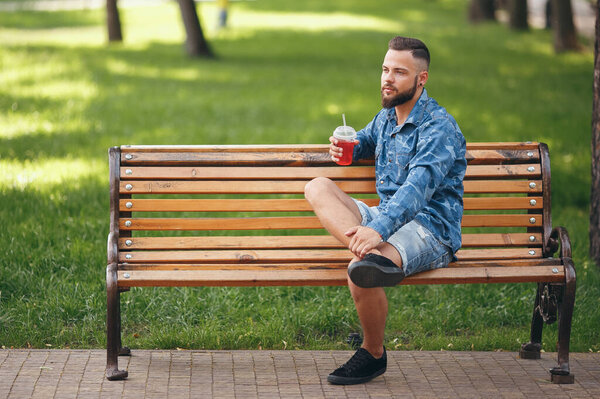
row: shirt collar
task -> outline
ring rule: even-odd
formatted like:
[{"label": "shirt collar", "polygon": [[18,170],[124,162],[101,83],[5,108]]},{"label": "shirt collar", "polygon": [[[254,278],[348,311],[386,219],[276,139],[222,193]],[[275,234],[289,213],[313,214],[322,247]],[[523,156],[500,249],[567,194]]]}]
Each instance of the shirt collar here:
[{"label": "shirt collar", "polygon": [[[418,126],[420,123],[424,113],[426,105],[429,99],[428,93],[424,87],[423,91],[417,102],[411,111],[408,117],[405,122],[405,124],[409,123]],[[397,120],[395,110],[395,108],[386,109],[387,113],[387,117],[388,121],[392,123],[393,127],[397,125]]]}]

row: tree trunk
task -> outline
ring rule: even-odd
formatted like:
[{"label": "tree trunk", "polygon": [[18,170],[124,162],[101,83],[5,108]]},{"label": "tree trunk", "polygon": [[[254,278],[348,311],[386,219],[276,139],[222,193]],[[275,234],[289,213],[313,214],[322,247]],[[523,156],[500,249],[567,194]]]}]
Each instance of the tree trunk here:
[{"label": "tree trunk", "polygon": [[200,24],[196,10],[196,6],[194,0],[178,0],[186,33],[186,49],[189,56],[195,57],[200,56],[211,57],[213,56],[212,52],[205,39]]},{"label": "tree trunk", "polygon": [[122,41],[122,37],[121,26],[117,4],[117,0],[106,0],[107,23],[108,33],[108,38],[109,42]]},{"label": "tree trunk", "polygon": [[589,234],[590,240],[590,256],[595,261],[597,266],[600,267],[600,53],[600,0],[597,0],[596,13],[596,24],[595,29],[596,33],[595,44],[595,57],[594,70],[592,124],[592,181],[591,200],[590,223],[590,230]]},{"label": "tree trunk", "polygon": [[560,52],[572,50],[577,50],[579,47],[577,40],[576,30],[574,24],[571,0],[552,0],[552,21],[554,32],[554,47],[556,52]]},{"label": "tree trunk", "polygon": [[469,8],[469,19],[472,23],[476,23],[488,20],[495,20],[495,9],[494,0],[471,0]]},{"label": "tree trunk", "polygon": [[510,0],[509,5],[509,25],[512,29],[519,30],[529,30],[528,19],[528,7],[527,0]]}]

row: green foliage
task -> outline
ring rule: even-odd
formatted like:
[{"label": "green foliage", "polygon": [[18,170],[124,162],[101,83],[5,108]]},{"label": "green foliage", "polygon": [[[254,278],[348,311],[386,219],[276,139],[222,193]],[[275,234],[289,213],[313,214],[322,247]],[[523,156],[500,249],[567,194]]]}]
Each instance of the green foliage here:
[{"label": "green foliage", "polygon": [[[433,56],[428,91],[456,117],[468,141],[542,141],[549,144],[553,166],[553,224],[566,226],[571,233],[578,283],[571,347],[575,351],[600,351],[599,272],[588,258],[588,228],[592,55],[589,49],[581,53],[554,55],[550,33],[543,31],[515,33],[498,24],[466,25],[465,0],[405,1],[393,7],[383,2],[263,0],[231,4],[231,28],[217,32],[215,5],[202,3],[203,26],[218,57],[213,60],[186,59],[182,45],[183,34],[176,4],[122,10],[125,43],[107,46],[102,11],[0,13],[0,204],[0,263],[0,345],[20,347],[102,347],[105,343],[105,249],[108,230],[108,187],[107,148],[123,144],[240,144],[325,142],[344,111],[351,125],[362,128],[379,109],[379,70],[388,39],[397,34],[421,37],[430,47]],[[123,295],[124,344],[137,348],[346,348],[346,334],[361,329],[346,288],[211,288],[135,289]],[[400,287],[388,290],[391,308],[385,345],[396,349],[514,350],[527,339],[535,289],[534,284],[498,285]],[[544,349],[555,350],[556,326],[548,326],[544,333]]]}]

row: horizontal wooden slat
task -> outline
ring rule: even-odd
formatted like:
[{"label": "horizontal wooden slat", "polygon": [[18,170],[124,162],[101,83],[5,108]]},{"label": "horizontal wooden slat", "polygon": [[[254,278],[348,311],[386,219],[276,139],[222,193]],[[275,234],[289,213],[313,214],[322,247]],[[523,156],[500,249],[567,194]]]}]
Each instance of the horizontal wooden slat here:
[{"label": "horizontal wooden slat", "polygon": [[524,163],[539,162],[540,156],[538,150],[515,150],[499,149],[495,150],[491,149],[483,149],[481,150],[477,149],[471,150],[467,149],[465,156],[467,163],[471,165],[492,164],[513,164]]},{"label": "horizontal wooden slat", "polygon": [[[168,181],[120,181],[120,194],[275,194],[279,193],[298,194],[304,193],[304,187],[308,181],[278,181],[274,180],[256,181],[177,181],[172,180]],[[478,193],[540,193],[542,189],[542,182],[537,180],[526,181],[492,180],[474,180],[464,182],[465,194]],[[370,180],[344,181],[336,181],[337,186],[347,193],[375,193],[375,180]]]},{"label": "horizontal wooden slat", "polygon": [[[119,209],[123,212],[250,212],[299,212],[312,211],[312,208],[306,200],[302,199],[121,199],[119,203]],[[464,199],[464,210],[507,210],[530,209],[543,209],[543,197],[468,197]],[[370,206],[375,206],[379,203],[379,199],[371,198],[361,200]]]},{"label": "horizontal wooden slat", "polygon": [[[262,270],[323,270],[327,269],[334,270],[347,270],[348,266],[347,262],[304,262],[300,263],[136,263],[120,263],[117,269],[121,271],[134,270],[170,270],[174,271],[185,270]],[[449,264],[448,268],[484,268],[507,267],[527,267],[558,266],[562,265],[560,259],[554,258],[532,258],[530,259],[496,259],[461,261],[456,261]]]},{"label": "horizontal wooden slat", "polygon": [[466,170],[465,179],[478,178],[515,178],[538,179],[541,177],[541,168],[539,164],[522,164],[518,165],[468,165]]},{"label": "horizontal wooden slat", "polygon": [[[121,230],[251,230],[274,229],[319,229],[323,227],[316,216],[290,216],[288,217],[261,217],[239,218],[121,218],[119,225]],[[542,215],[524,214],[511,214],[509,215],[464,215],[462,221],[462,227],[537,227],[542,226]]]},{"label": "horizontal wooden slat", "polygon": [[[119,262],[138,263],[146,263],[150,262],[157,263],[184,263],[188,262],[207,263],[229,262],[234,263],[254,263],[258,262],[269,263],[282,263],[297,262],[302,263],[325,262],[348,262],[354,257],[348,249],[325,249],[321,250],[289,249],[287,250],[257,250],[201,251],[194,250],[180,251],[157,251],[119,252]],[[530,250],[526,248],[505,249],[459,250],[456,255],[459,260],[472,260],[526,258],[541,258],[541,253],[540,249]]]},{"label": "horizontal wooden slat", "polygon": [[[119,239],[119,249],[123,250],[190,249],[270,249],[277,248],[281,249],[300,248],[343,248],[342,244],[337,241],[333,236],[327,235],[317,236],[219,236],[197,237],[135,237]],[[492,247],[541,246],[541,233],[510,233],[508,234],[462,234],[463,248],[470,247]],[[533,236],[533,241],[529,238]]]},{"label": "horizontal wooden slat", "polygon": [[493,180],[473,180],[471,181],[464,181],[464,190],[465,194],[488,193],[542,193],[542,181],[536,180],[519,181]]},{"label": "horizontal wooden slat", "polygon": [[497,233],[499,234],[462,234],[462,248],[473,247],[503,247],[526,246],[541,246],[542,237],[541,233],[507,233],[503,234]]},{"label": "horizontal wooden slat", "polygon": [[296,249],[290,249],[288,250],[241,250],[219,251],[198,251],[194,250],[184,251],[151,251],[129,252],[120,252],[119,257],[120,262],[138,263],[151,262],[161,263],[159,262],[176,263],[181,262],[212,263],[216,262],[251,263],[261,262],[268,263],[282,262],[286,263],[293,262],[307,263],[316,262],[349,262],[353,256],[351,252],[347,249],[312,250]]},{"label": "horizontal wooden slat", "polygon": [[[335,249],[309,250],[303,249],[265,250],[237,249],[235,250],[216,250],[212,251],[198,250],[174,251],[157,251],[119,252],[119,262],[137,263],[160,262],[171,263],[184,263],[188,262],[205,263],[255,263],[259,262],[268,263],[282,263],[297,262],[306,263],[331,261],[332,262],[348,262],[354,257],[348,249]],[[460,260],[510,259],[515,258],[540,258],[542,254],[539,248],[534,249],[522,248],[499,248],[495,249],[459,250],[455,256]]]},{"label": "horizontal wooden slat", "polygon": [[493,249],[461,249],[455,254],[459,261],[470,260],[479,260],[502,259],[534,258],[541,258],[542,254],[540,248],[495,248]]},{"label": "horizontal wooden slat", "polygon": [[[144,212],[305,212],[312,211],[310,204],[304,199],[176,199],[172,200],[166,199],[128,199],[119,201],[120,210],[125,212],[129,211]],[[375,206],[379,203],[379,199],[373,198],[361,200],[370,206]],[[129,208],[127,206],[128,202],[131,204]]]},{"label": "horizontal wooden slat", "polygon": [[[224,152],[194,151],[187,152],[174,149],[170,152],[122,152],[121,159],[122,165],[173,165],[234,166],[238,165],[253,166],[289,166],[334,165],[328,153],[320,150],[312,151],[308,148],[306,152],[292,151],[265,151],[258,147],[255,151],[228,151]],[[365,163],[372,165],[372,161]]]},{"label": "horizontal wooden slat", "polygon": [[[327,153],[329,149],[329,144],[272,144],[268,145],[124,145],[120,147],[123,154],[139,152],[173,152],[174,150],[182,152],[254,152],[258,151],[271,152],[287,152],[294,151],[303,152],[318,151]],[[499,149],[510,150],[534,150],[538,148],[539,142],[467,142],[466,145],[467,150],[490,149],[495,150]]]},{"label": "horizontal wooden slat", "polygon": [[540,143],[536,142],[528,141],[530,142],[468,142],[466,145],[467,150],[485,149],[490,150],[488,149],[522,150],[537,150]]},{"label": "horizontal wooden slat", "polygon": [[[122,147],[121,163],[125,165],[155,165],[162,164],[231,166],[236,165],[288,165],[292,166],[323,165],[334,165],[330,158],[327,145],[290,145],[288,146],[147,146]],[[489,145],[467,145],[466,159],[471,164],[497,164],[539,162],[539,152],[536,145],[512,145],[508,144],[495,146]],[[373,164],[372,161],[363,164]]]},{"label": "horizontal wooden slat", "polygon": [[[297,270],[268,270],[180,270],[176,271],[160,270],[131,270],[118,272],[118,285],[122,287],[145,286],[262,286],[347,285],[347,271],[343,269]],[[416,274],[403,280],[402,285],[431,284],[501,283],[526,282],[564,282],[564,266],[534,266],[532,267],[491,267],[469,268],[443,268]]]},{"label": "horizontal wooden slat", "polygon": [[461,224],[463,228],[468,227],[538,227],[542,226],[542,214],[503,214],[499,215],[489,214],[482,214],[480,215],[463,215],[462,222]]},{"label": "horizontal wooden slat", "polygon": [[[120,219],[120,229],[123,230],[247,230],[280,229],[316,229],[322,227],[317,217],[309,216],[289,217],[265,217],[243,218],[154,218]],[[127,226],[125,222],[131,220],[131,225]]]},{"label": "horizontal wooden slat", "polygon": [[[237,179],[244,180],[261,179],[266,180],[270,179],[285,180],[312,179],[320,176],[335,179],[366,179],[375,177],[375,171],[373,167],[366,166],[352,167],[298,167],[294,168],[286,167],[183,167],[176,166],[155,167],[121,167],[121,180],[159,179],[163,180],[167,179],[180,180],[200,180],[223,179],[232,180]],[[466,172],[465,179],[474,178],[524,178],[535,179],[541,176],[540,164],[523,164],[521,165],[468,165]]]},{"label": "horizontal wooden slat", "polygon": [[244,180],[259,179],[295,180],[304,179],[312,179],[320,176],[335,179],[374,179],[375,175],[374,168],[369,166],[349,167],[299,167],[293,168],[285,167],[183,167],[167,166],[169,167],[121,167],[121,180],[142,179],[183,179],[198,180],[225,179],[229,180],[236,179]]},{"label": "horizontal wooden slat", "polygon": [[[304,193],[304,187],[308,181],[278,181],[274,180],[254,181],[236,181],[129,181],[120,183],[120,192],[123,194],[155,194],[300,194]],[[344,191],[348,193],[375,193],[375,181],[371,179],[363,181],[362,180],[354,181],[336,181],[336,184]]]},{"label": "horizontal wooden slat", "polygon": [[[123,250],[136,250],[141,249],[145,250],[156,249],[226,249],[230,248],[241,249],[269,249],[278,248],[282,249],[299,248],[343,248],[342,244],[335,238],[329,235],[321,235],[319,236],[220,236],[198,237],[143,237],[123,238],[119,239],[119,248]],[[132,243],[129,245],[125,244],[128,239]]]},{"label": "horizontal wooden slat", "polygon": [[464,197],[463,200],[464,206],[464,210],[507,210],[530,209],[543,209],[543,197]]}]

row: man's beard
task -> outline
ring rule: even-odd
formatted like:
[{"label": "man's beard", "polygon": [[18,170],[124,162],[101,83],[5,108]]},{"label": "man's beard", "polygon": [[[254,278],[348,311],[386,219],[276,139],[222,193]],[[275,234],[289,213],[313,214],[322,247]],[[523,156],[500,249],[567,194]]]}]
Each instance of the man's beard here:
[{"label": "man's beard", "polygon": [[393,96],[385,97],[383,94],[383,88],[382,91],[382,106],[388,109],[396,107],[396,106],[401,105],[413,99],[417,89],[418,74],[415,78],[413,87],[403,92],[397,94]]}]

